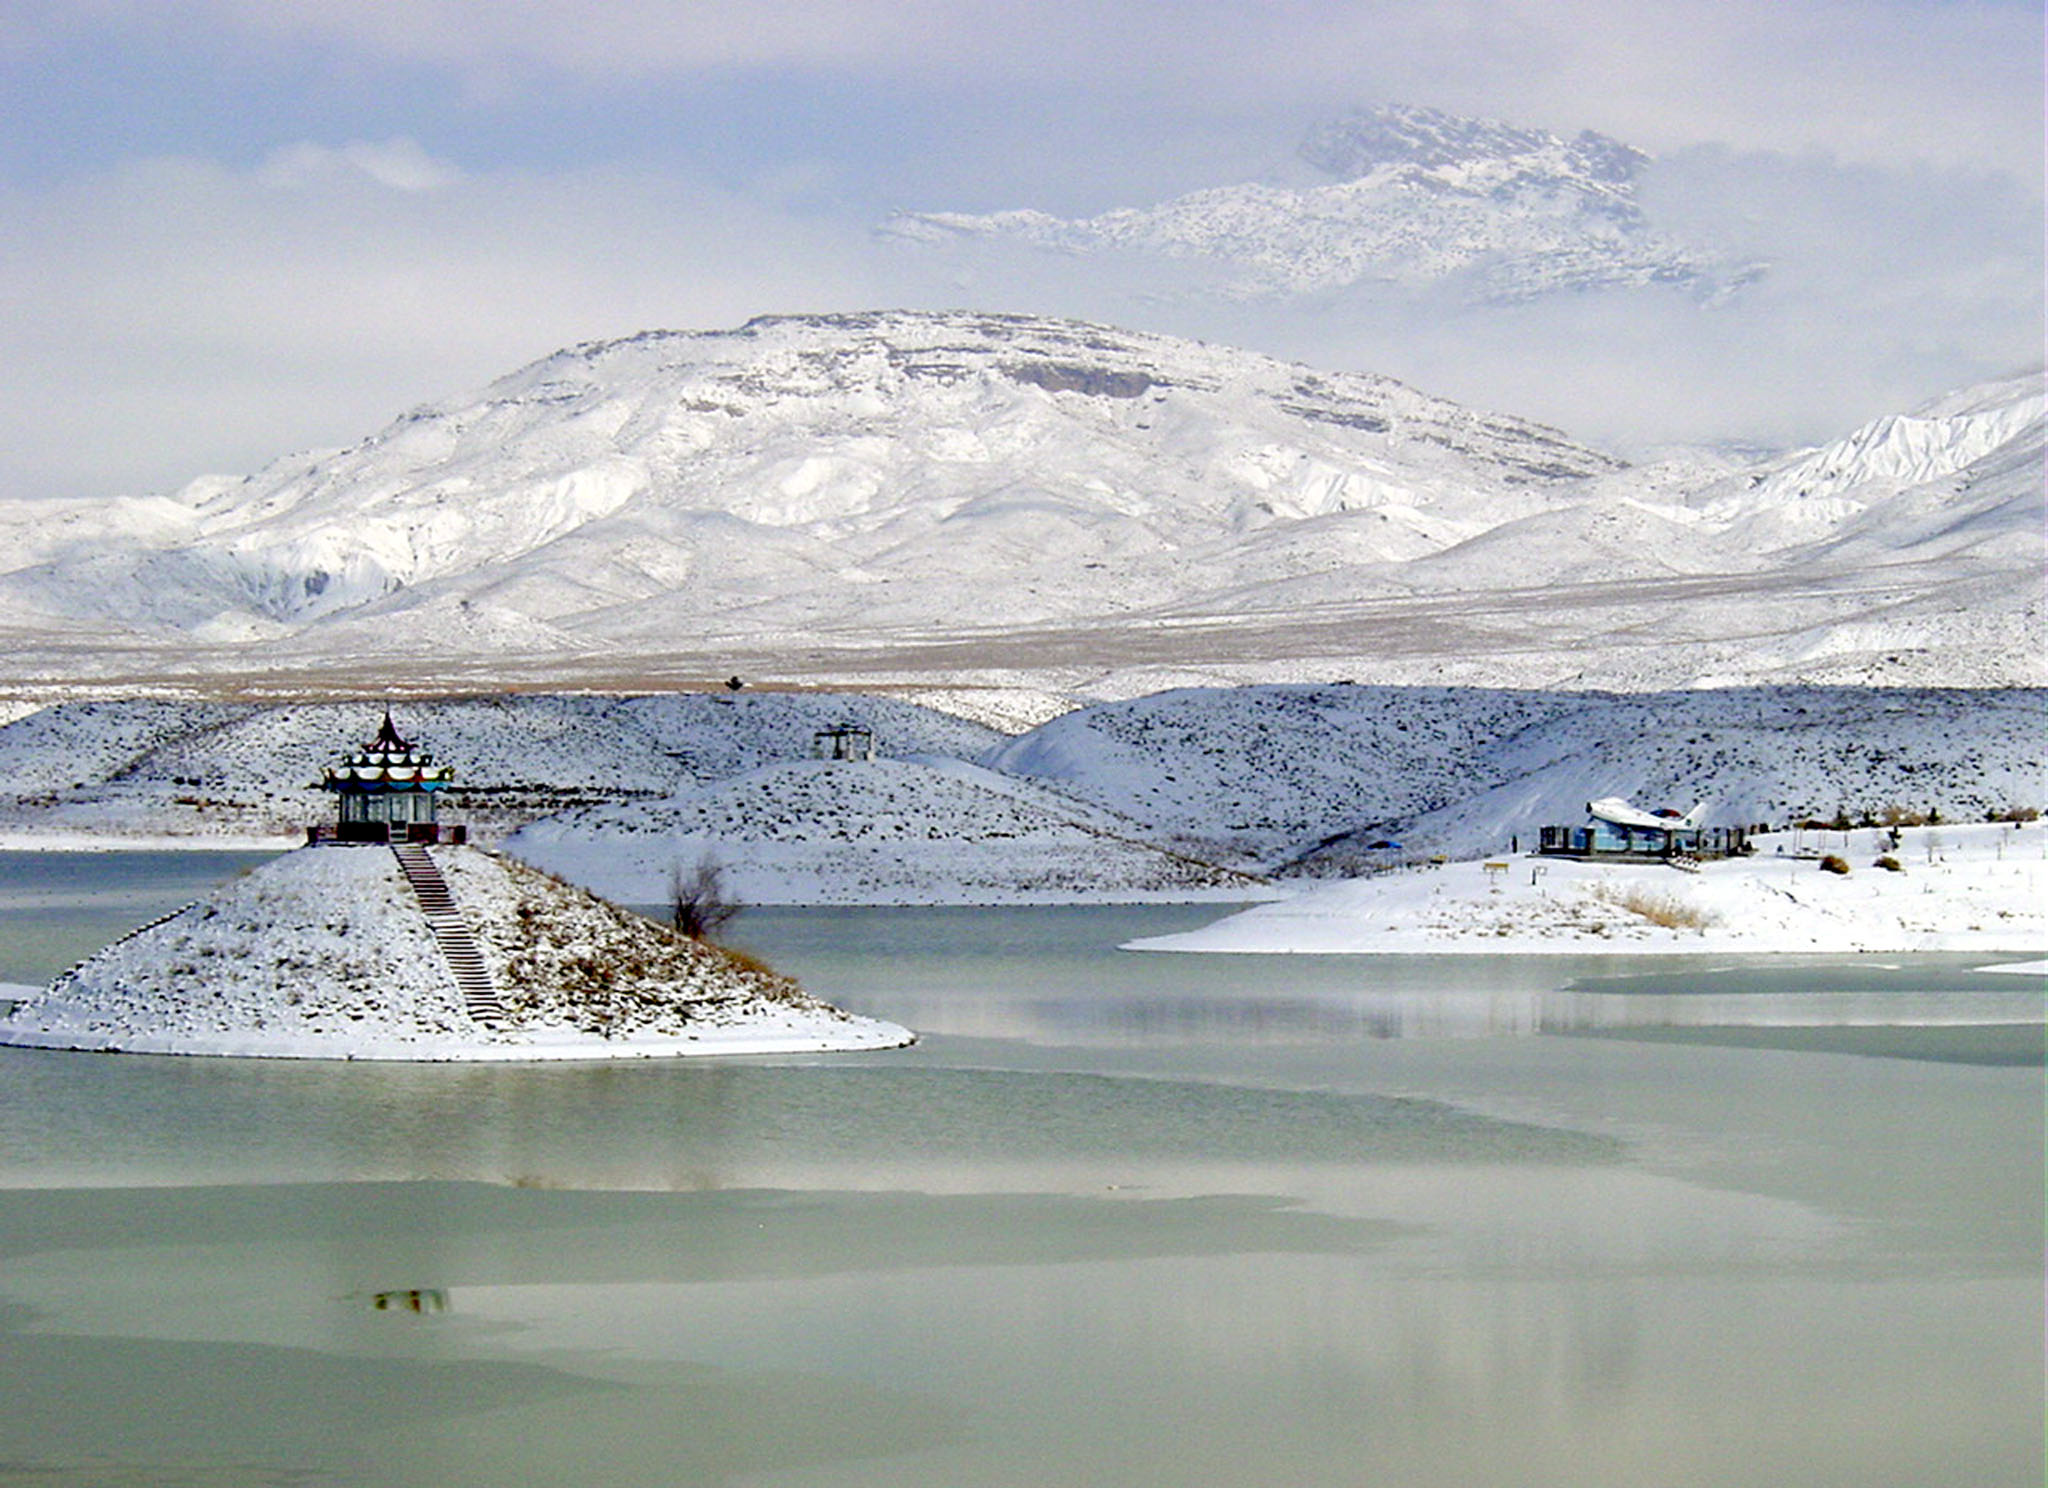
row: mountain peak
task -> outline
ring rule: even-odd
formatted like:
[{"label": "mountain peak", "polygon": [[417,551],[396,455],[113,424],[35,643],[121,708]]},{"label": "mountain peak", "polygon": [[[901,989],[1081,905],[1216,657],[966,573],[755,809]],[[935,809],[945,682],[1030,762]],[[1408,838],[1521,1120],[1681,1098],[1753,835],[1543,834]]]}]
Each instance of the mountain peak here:
[{"label": "mountain peak", "polygon": [[1299,148],[1300,158],[1338,180],[1358,180],[1386,167],[1410,167],[1434,172],[1486,163],[1544,157],[1594,181],[1615,185],[1630,184],[1649,159],[1645,153],[1590,129],[1569,140],[1541,130],[1514,126],[1495,120],[1460,117],[1432,108],[1397,103],[1359,109],[1311,129]]},{"label": "mountain peak", "polygon": [[1473,304],[1505,304],[1590,288],[1676,287],[1711,302],[1760,273],[1656,232],[1638,203],[1635,184],[1649,157],[1637,148],[1588,130],[1568,139],[1545,131],[1409,105],[1384,105],[1357,111],[1311,129],[1298,153],[1333,181],[1299,190],[1256,182],[1210,187],[1149,206],[1120,208],[1086,219],[1063,219],[1028,207],[978,214],[900,213],[883,226],[883,236],[926,246],[1018,242],[1070,256],[1132,254],[1195,266],[1201,295],[1225,299],[1271,299],[1355,289],[1368,296],[1430,292],[1444,284]]}]

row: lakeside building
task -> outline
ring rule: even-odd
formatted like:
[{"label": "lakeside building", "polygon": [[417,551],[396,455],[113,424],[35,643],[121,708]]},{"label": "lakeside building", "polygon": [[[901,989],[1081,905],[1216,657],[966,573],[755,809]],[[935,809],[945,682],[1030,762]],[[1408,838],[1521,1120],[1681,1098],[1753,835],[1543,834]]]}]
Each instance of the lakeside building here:
[{"label": "lakeside building", "polygon": [[1700,860],[1742,855],[1750,851],[1745,828],[1702,826],[1706,803],[1699,803],[1683,814],[1667,807],[1647,812],[1616,796],[1588,802],[1586,823],[1578,826],[1545,826],[1540,829],[1538,855],[1594,859],[1653,860]]},{"label": "lakeside building", "polygon": [[454,766],[440,763],[399,734],[387,707],[377,737],[324,772],[321,786],[337,797],[337,820],[308,828],[308,842],[427,843],[464,843],[467,831],[463,825],[439,823],[438,796],[454,780]]}]

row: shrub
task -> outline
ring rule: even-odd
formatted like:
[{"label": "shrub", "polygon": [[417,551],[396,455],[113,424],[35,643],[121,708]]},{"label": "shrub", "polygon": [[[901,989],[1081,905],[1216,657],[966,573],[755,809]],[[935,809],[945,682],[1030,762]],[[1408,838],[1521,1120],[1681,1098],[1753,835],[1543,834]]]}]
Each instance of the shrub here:
[{"label": "shrub", "polygon": [[1878,857],[1872,865],[1877,868],[1892,872],[1903,872],[1902,865],[1896,857],[1887,854]]},{"label": "shrub", "polygon": [[1851,872],[1849,863],[1839,855],[1829,854],[1819,859],[1819,866],[1822,871],[1845,876]]},{"label": "shrub", "polygon": [[702,941],[710,938],[738,914],[741,906],[726,894],[722,869],[708,852],[691,870],[685,870],[679,862],[671,868],[669,900],[672,927],[689,938]]}]

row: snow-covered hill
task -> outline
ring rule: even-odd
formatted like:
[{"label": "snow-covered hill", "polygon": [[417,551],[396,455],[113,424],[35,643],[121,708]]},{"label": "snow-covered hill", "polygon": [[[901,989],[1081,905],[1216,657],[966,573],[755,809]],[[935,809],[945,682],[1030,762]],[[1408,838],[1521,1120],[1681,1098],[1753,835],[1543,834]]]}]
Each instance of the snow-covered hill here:
[{"label": "snow-covered hill", "polygon": [[1376,376],[1325,373],[1215,346],[1034,317],[899,312],[763,319],[728,333],[656,333],[565,350],[469,396],[415,412],[350,450],[284,461],[248,479],[198,481],[174,500],[0,513],[0,683],[33,698],[93,689],[345,693],[562,687],[628,692],[742,675],[833,687],[1006,687],[1104,698],[1185,682],[1330,680],[1651,689],[1715,681],[2014,684],[2042,681],[2040,376],[1991,385],[1875,425],[1825,449],[1749,465],[1696,458],[1633,469],[1547,428],[1465,409]]},{"label": "snow-covered hill", "polygon": [[527,827],[507,839],[506,849],[522,859],[618,900],[662,903],[674,873],[708,860],[718,864],[733,895],[745,903],[1007,903],[1261,898],[1267,890],[1252,878],[1148,843],[1152,825],[1067,796],[1036,781],[1020,781],[958,762],[875,761],[785,763],[666,799],[568,811]]},{"label": "snow-covered hill", "polygon": [[432,850],[492,989],[488,1014],[473,1012],[420,902],[392,852],[376,846],[327,847],[286,854],[185,908],[108,946],[4,1010],[0,1043],[95,1051],[346,1059],[457,1060],[597,1059],[893,1047],[913,1038],[901,1027],[842,1013],[760,965],[683,937],[510,860],[455,846]]},{"label": "snow-covered hill", "polygon": [[1026,208],[983,214],[927,212],[897,214],[881,229],[886,237],[926,245],[1013,241],[1068,255],[1139,254],[1193,263],[1213,271],[1213,291],[1232,297],[1299,296],[1363,287],[1407,290],[1449,284],[1465,299],[1509,304],[1559,292],[1606,286],[1672,285],[1711,300],[1761,273],[1656,232],[1636,199],[1637,180],[1650,158],[1625,144],[1589,131],[1573,138],[1411,106],[1390,105],[1358,111],[1315,128],[1301,146],[1300,157],[1333,180],[1302,188],[1255,182],[1204,189],[1149,207],[1119,209],[1085,219],[1065,219]]},{"label": "snow-covered hill", "polygon": [[1183,690],[1078,710],[1001,746],[982,761],[993,769],[1041,780],[1152,825],[1159,839],[1239,865],[1313,873],[1348,873],[1388,861],[1371,844],[1398,840],[1404,856],[1504,851],[1517,834],[1530,847],[1540,826],[1581,823],[1587,801],[1612,794],[1683,810],[1704,799],[1714,824],[1784,823],[1847,812],[1852,820],[1891,807],[1977,821],[1994,811],[2048,805],[2048,694],[2035,690],[1750,689],[1631,695],[1434,689],[1252,687],[1226,690]]},{"label": "snow-covered hill", "polygon": [[[511,849],[541,866],[634,903],[661,902],[672,870],[714,858],[741,899],[757,902],[911,902],[1255,896],[1241,874],[1345,874],[1401,857],[1499,852],[1545,825],[1579,824],[1587,801],[1612,794],[1683,809],[1705,799],[1712,824],[1769,824],[1931,810],[1954,822],[2048,804],[2048,691],[1758,688],[1638,694],[1332,686],[1184,689],[1076,710],[1012,739],[942,715],[868,698],[770,694],[619,699],[531,696],[401,706],[403,729],[459,772],[445,811],[489,839],[518,827]],[[0,842],[285,834],[332,816],[333,804],[310,786],[322,764],[371,733],[379,715],[369,704],[256,707],[154,702],[62,705],[0,729]],[[810,758],[813,732],[841,722],[872,729],[877,759],[827,763]]]},{"label": "snow-covered hill", "polygon": [[[818,731],[846,724],[866,729],[879,754],[971,758],[1001,738],[993,729],[907,703],[861,695],[758,693],[627,697],[524,695],[416,701],[397,709],[407,735],[457,768],[448,810],[487,837],[574,804],[666,796],[679,788],[810,756]],[[47,840],[54,835],[139,837],[292,836],[333,815],[333,801],[315,784],[334,757],[375,735],[382,705],[366,702],[264,706],[129,700],[61,704],[0,727],[0,838]]]}]

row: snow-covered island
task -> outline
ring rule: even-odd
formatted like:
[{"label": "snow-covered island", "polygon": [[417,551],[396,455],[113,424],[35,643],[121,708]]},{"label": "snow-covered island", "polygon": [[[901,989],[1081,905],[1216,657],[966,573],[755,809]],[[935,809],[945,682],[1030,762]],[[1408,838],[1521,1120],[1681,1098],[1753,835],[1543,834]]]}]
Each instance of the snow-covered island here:
[{"label": "snow-covered island", "polygon": [[850,1015],[802,992],[794,981],[724,950],[687,938],[509,859],[460,845],[425,848],[459,906],[484,976],[464,976],[392,850],[367,844],[309,847],[283,855],[184,909],[105,948],[42,989],[0,987],[0,996],[18,999],[0,1025],[0,1044],[95,1051],[425,1061],[606,1059],[887,1048],[910,1043],[914,1035],[897,1025]]},{"label": "snow-covered island", "polygon": [[328,768],[320,785],[336,799],[336,817],[309,830],[307,844],[106,947],[40,990],[0,988],[0,998],[16,992],[0,1026],[0,1044],[97,1051],[356,1059],[503,1060],[638,1058],[717,1053],[779,1053],[896,1047],[915,1037],[897,1025],[852,1016],[803,993],[794,981],[741,954],[671,930],[527,865],[468,846],[466,825],[441,822],[438,809],[456,771],[399,734],[387,709],[375,739]]},{"label": "snow-covered island", "polygon": [[1903,827],[1895,846],[1887,828],[1759,835],[1752,855],[1701,863],[1688,873],[1659,862],[1634,863],[1523,855],[1419,865],[1313,887],[1283,901],[1256,906],[1198,930],[1134,941],[1129,949],[1229,953],[1476,953],[1485,954],[1891,952],[1946,951],[2048,953],[2048,832],[2037,822]]}]

